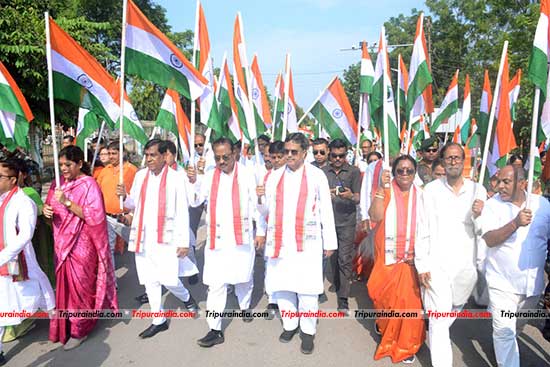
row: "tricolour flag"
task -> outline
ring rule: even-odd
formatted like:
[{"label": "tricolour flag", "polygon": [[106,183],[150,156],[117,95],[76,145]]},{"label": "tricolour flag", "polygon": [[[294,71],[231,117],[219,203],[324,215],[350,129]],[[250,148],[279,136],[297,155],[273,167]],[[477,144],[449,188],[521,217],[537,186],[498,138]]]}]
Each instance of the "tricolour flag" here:
[{"label": "tricolour flag", "polygon": [[510,82],[510,88],[509,95],[511,114],[512,121],[516,120],[516,105],[519,97],[522,72],[521,68],[519,69],[518,69],[514,77]]},{"label": "tricolour flag", "polygon": [[100,124],[96,114],[89,110],[83,108],[79,108],[76,137],[76,145],[80,147],[81,149],[85,150],[85,141],[90,135],[99,130]]},{"label": "tricolour flag", "polygon": [[65,32],[51,19],[51,18],[49,19],[51,46],[51,52],[53,75],[53,90],[54,98],[66,100],[76,106],[82,107],[92,111],[105,120],[111,128],[118,119],[121,112],[117,102],[118,96],[116,84],[112,76],[100,65],[98,61]]},{"label": "tricolour flag", "polygon": [[355,145],[357,142],[357,124],[354,117],[352,109],[343,87],[339,79],[335,77],[328,87],[319,98],[319,101],[312,107],[311,112],[315,118],[332,139],[342,139],[350,145]]},{"label": "tricolour flag", "polygon": [[[127,134],[142,145],[145,145],[149,139],[145,133],[141,123],[134,109],[126,92],[124,92],[124,104],[123,108],[124,112],[123,121],[123,130],[125,134]],[[119,129],[120,119],[115,123],[115,129]],[[117,84],[120,85],[120,80],[117,80]],[[117,97],[118,104],[120,100]]]},{"label": "tricolour flag", "polygon": [[28,148],[29,144],[27,139],[29,124],[34,118],[34,117],[21,91],[3,64],[0,61],[0,121],[1,125],[0,134],[0,142],[12,151],[17,146]]},{"label": "tricolour flag", "polygon": [[372,91],[374,80],[374,70],[372,62],[369,53],[367,49],[367,45],[366,41],[362,41],[362,55],[360,71],[360,93],[371,93]]},{"label": "tricolour flag", "polygon": [[506,54],[504,62],[499,93],[499,108],[497,124],[495,129],[490,148],[490,155],[488,163],[488,168],[491,178],[497,171],[498,167],[502,167],[506,164],[507,156],[511,151],[517,147],[512,128],[512,124],[509,95],[510,88],[509,75],[508,57]]},{"label": "tricolour flag", "polygon": [[202,6],[198,0],[197,3],[197,18],[194,39],[194,43],[196,67],[201,75],[206,79],[209,89],[213,92],[203,94],[200,98],[200,122],[208,126],[216,124],[218,117],[217,104],[215,101],[215,82],[214,71],[210,49],[210,44],[206,20]]},{"label": "tricolour flag", "polygon": [[444,99],[439,109],[439,112],[432,125],[430,130],[432,134],[436,132],[438,128],[443,121],[448,120],[452,116],[458,111],[458,70],[457,70],[450,84]]},{"label": "tricolour flag", "polygon": [[462,111],[460,125],[459,124],[460,143],[465,143],[468,139],[470,133],[471,127],[471,104],[470,85],[470,81],[469,76],[467,73],[466,75],[464,93],[464,98]]},{"label": "tricolour flag", "polygon": [[478,117],[478,136],[479,134],[482,150],[486,140],[487,135],[488,125],[490,110],[492,102],[492,97],[491,88],[488,71],[489,70],[485,69],[483,87],[480,104],[480,109]]},{"label": "tricolour flag", "polygon": [[156,120],[156,125],[164,129],[173,133],[175,137],[179,139],[181,147],[183,162],[188,162],[190,155],[190,146],[189,142],[193,140],[190,137],[190,123],[180,103],[180,96],[177,91],[171,89],[167,89]]},{"label": "tricolour flag", "polygon": [[230,76],[229,69],[227,62],[226,55],[224,54],[220,72],[219,83],[219,94],[218,98],[219,104],[220,120],[223,124],[222,130],[222,134],[230,138],[234,142],[241,140],[243,136],[240,128],[238,112]]},{"label": "tricolour flag", "polygon": [[[294,96],[293,87],[293,82],[292,71],[290,65],[288,65],[288,70],[285,72],[288,73],[289,86],[288,89],[288,95],[287,118],[287,123],[286,128],[287,132],[291,133],[298,132],[296,104]],[[283,96],[283,102],[285,97]],[[284,109],[284,102],[283,107]]]},{"label": "tricolour flag", "polygon": [[275,96],[276,102],[274,107],[275,109],[275,119],[273,122],[274,126],[273,133],[273,140],[282,140],[282,131],[283,125],[282,118],[284,111],[284,78],[280,72],[277,76],[275,84]]},{"label": "tricolour flag", "polygon": [[433,80],[430,71],[427,55],[427,49],[423,27],[423,13],[421,13],[418,19],[409,73],[409,82],[407,94],[407,109],[409,117],[409,123],[413,123],[420,118],[422,114],[431,112],[431,88],[425,97],[422,96],[426,89],[430,87]]},{"label": "tricolour flag", "polygon": [[251,96],[254,109],[254,113],[257,133],[261,134],[266,131],[267,128],[271,126],[272,118],[268,99],[258,62],[258,57],[254,54],[251,65]]},{"label": "tricolour flag", "polygon": [[125,53],[126,57],[125,72],[139,76],[166,88],[174,89],[189,99],[194,100],[206,93],[211,93],[208,82],[199,72],[185,57],[181,51],[156,27],[152,24],[132,1],[128,0]]},{"label": "tricolour flag", "polygon": [[537,26],[532,50],[529,62],[528,73],[529,80],[531,80],[541,91],[544,97],[548,95],[547,86],[548,62],[550,62],[550,27],[549,23],[550,13],[550,0],[541,0],[540,11],[540,15]]},{"label": "tricolour flag", "polygon": [[402,106],[406,106],[406,102],[407,94],[408,89],[409,77],[406,66],[400,53],[398,59],[398,76],[399,82],[398,91],[400,100],[399,105],[400,105],[399,110]]}]

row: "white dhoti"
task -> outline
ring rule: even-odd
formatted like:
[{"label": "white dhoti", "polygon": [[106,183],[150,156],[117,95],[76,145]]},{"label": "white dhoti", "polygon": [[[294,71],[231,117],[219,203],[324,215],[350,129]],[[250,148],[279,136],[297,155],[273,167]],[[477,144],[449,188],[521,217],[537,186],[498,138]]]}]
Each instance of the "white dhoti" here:
[{"label": "white dhoti", "polygon": [[[228,283],[222,283],[224,284],[210,285],[209,287],[206,303],[207,310],[214,312],[221,313],[225,310],[227,297],[227,291]],[[249,309],[253,287],[253,279],[251,278],[248,282],[234,284],[235,291],[239,304],[241,310]],[[207,322],[210,329],[221,331],[222,326],[222,318],[218,317],[207,317]]]},{"label": "white dhoti", "polygon": [[492,313],[493,339],[493,343],[498,366],[503,367],[520,367],[520,358],[517,340],[518,329],[521,330],[528,320],[526,319],[518,319],[514,317],[503,316],[501,311],[513,312],[517,312],[522,310],[535,309],[541,296],[536,296],[526,297],[526,295],[515,294],[510,292],[506,292],[495,288],[489,287],[489,296],[490,300],[489,309]]},{"label": "white dhoti", "polygon": [[317,317],[309,317],[299,316],[305,313],[316,313],[318,310],[318,294],[313,295],[299,294],[294,292],[284,291],[278,291],[273,294],[275,295],[281,315],[284,330],[289,331],[294,330],[299,327],[304,334],[315,335],[316,331]]}]

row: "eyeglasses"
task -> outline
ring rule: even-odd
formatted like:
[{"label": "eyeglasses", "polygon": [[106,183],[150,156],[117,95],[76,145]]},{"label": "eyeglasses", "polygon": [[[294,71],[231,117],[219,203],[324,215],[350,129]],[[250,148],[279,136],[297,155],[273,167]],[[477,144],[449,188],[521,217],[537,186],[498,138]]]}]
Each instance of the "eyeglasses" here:
[{"label": "eyeglasses", "polygon": [[340,159],[346,157],[347,154],[345,153],[340,154],[332,153],[330,154],[331,158],[335,159],[340,158]]},{"label": "eyeglasses", "polygon": [[396,168],[396,173],[400,176],[409,176],[414,174],[415,172],[415,170],[411,168],[398,168],[397,170]]},{"label": "eyeglasses", "polygon": [[7,179],[16,177],[17,176],[3,175],[0,174],[0,178],[7,178]]},{"label": "eyeglasses", "polygon": [[460,156],[449,156],[444,158],[445,162],[450,163],[454,162],[453,161],[457,163],[461,163],[462,162],[464,158]]},{"label": "eyeglasses", "polygon": [[220,156],[216,155],[215,154],[214,159],[217,162],[222,161],[222,160],[226,162],[230,160],[231,159],[231,155],[224,155]]},{"label": "eyeglasses", "polygon": [[313,150],[313,155],[319,155],[317,154],[324,156],[326,153],[326,151],[322,150]]},{"label": "eyeglasses", "polygon": [[301,152],[295,149],[284,149],[284,154],[287,155],[291,154],[292,156],[296,156]]},{"label": "eyeglasses", "polygon": [[426,149],[425,151],[430,153],[434,153],[438,152],[438,149],[436,148],[428,148],[430,149]]},{"label": "eyeglasses", "polygon": [[196,143],[194,144],[195,148],[202,147],[204,146],[204,143]]}]

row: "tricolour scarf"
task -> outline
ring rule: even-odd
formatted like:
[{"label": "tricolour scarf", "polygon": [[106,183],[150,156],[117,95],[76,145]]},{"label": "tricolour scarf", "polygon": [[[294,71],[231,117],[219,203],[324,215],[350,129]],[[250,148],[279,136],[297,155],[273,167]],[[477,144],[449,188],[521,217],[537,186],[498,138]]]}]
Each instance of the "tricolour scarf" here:
[{"label": "tricolour scarf", "polygon": [[[308,185],[305,165],[304,167],[301,180],[295,219],[295,236],[298,252],[303,252],[304,224],[307,196],[308,196]],[[286,169],[281,176],[277,185],[275,203],[275,232],[274,236],[275,242],[275,246],[273,258],[278,258],[281,250],[283,237],[284,195],[284,178],[286,173]]]},{"label": "tricolour scarf", "polygon": [[[161,178],[158,201],[157,231],[157,243],[163,243],[163,234],[166,215],[166,186],[168,170],[167,165],[162,169]],[[145,205],[148,181],[151,170],[148,169],[144,180],[141,187],[139,202],[139,214],[137,231],[136,246],[135,252],[141,252],[140,246],[141,244],[141,238],[143,227],[143,220]]]},{"label": "tricolour scarf", "polygon": [[[236,244],[241,245],[243,244],[242,225],[240,193],[238,178],[238,164],[235,162],[232,185],[232,201],[233,221]],[[209,202],[210,208],[210,221],[209,225],[210,235],[210,249],[215,250],[217,207],[217,202],[219,187],[221,172],[220,168],[216,168],[214,172]]]},{"label": "tricolour scarf", "polygon": [[417,209],[417,188],[413,185],[410,190],[408,196],[408,201],[406,204],[403,197],[403,193],[397,184],[395,180],[393,180],[390,188],[391,192],[391,196],[385,214],[385,264],[389,265],[413,258],[416,233]]},{"label": "tricolour scarf", "polygon": [[[9,262],[0,267],[0,276],[13,276],[13,281],[17,281],[28,280],[28,271],[24,251],[22,251],[18,254],[16,259]],[[6,233],[5,211],[11,199],[18,190],[16,185],[8,194],[0,206],[0,223],[3,223],[0,227],[0,251],[4,249],[6,245],[6,241],[5,237]],[[17,227],[15,231],[18,231]]]}]

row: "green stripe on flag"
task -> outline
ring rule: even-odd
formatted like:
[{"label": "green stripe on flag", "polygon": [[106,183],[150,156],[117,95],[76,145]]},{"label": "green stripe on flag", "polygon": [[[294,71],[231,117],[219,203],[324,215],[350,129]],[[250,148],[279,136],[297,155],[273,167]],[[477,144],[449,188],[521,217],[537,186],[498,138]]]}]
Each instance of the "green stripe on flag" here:
[{"label": "green stripe on flag", "polygon": [[88,112],[84,117],[83,128],[76,138],[76,143],[83,151],[85,146],[85,139],[95,132],[99,130],[100,124],[96,114],[92,112]]},{"label": "green stripe on flag", "polygon": [[163,129],[172,132],[177,138],[179,134],[175,117],[172,113],[166,110],[162,109],[160,109],[156,119],[155,126],[161,127]]},{"label": "green stripe on flag", "polygon": [[533,82],[537,87],[541,89],[543,96],[546,96],[547,76],[548,69],[547,58],[546,54],[543,51],[536,47],[533,47],[530,58],[529,62],[528,73],[529,80]]},{"label": "green stripe on flag", "polygon": [[332,117],[330,113],[321,102],[317,102],[312,108],[311,112],[315,117],[316,120],[320,123],[323,128],[332,139],[341,139],[345,141],[348,145],[352,145],[351,144],[344,133]]},{"label": "green stripe on flag", "polygon": [[17,114],[15,115],[25,116],[24,112],[17,98],[12,89],[9,85],[0,83],[0,110]]}]

